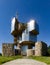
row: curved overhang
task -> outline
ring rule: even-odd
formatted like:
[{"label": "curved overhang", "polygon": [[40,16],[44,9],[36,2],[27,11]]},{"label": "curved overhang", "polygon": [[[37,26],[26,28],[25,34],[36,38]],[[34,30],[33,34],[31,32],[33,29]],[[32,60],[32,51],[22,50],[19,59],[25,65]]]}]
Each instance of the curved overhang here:
[{"label": "curved overhang", "polygon": [[10,33],[14,36],[17,36],[17,31],[14,31]]},{"label": "curved overhang", "polygon": [[21,30],[15,30],[11,33],[14,37],[15,36],[21,35],[24,30],[25,29]]},{"label": "curved overhang", "polygon": [[[18,27],[15,26],[16,27],[11,33],[13,36],[18,36],[18,35],[21,35],[23,31],[25,30],[26,27],[25,25],[20,23],[18,24]],[[16,29],[17,28],[17,29]]]},{"label": "curved overhang", "polygon": [[19,44],[21,45],[30,45],[35,46],[35,42],[29,41],[24,41]]},{"label": "curved overhang", "polygon": [[34,35],[38,35],[39,33],[40,32],[36,30],[33,30],[29,32]]}]

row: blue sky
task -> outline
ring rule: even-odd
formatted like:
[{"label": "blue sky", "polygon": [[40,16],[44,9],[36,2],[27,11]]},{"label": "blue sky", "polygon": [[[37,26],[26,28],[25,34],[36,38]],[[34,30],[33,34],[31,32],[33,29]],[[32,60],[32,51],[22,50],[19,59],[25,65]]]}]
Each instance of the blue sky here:
[{"label": "blue sky", "polygon": [[0,53],[2,50],[2,43],[6,43],[13,42],[13,37],[10,32],[11,30],[11,19],[14,15],[15,17],[17,12],[18,14],[18,20],[21,22],[27,22],[31,19],[34,19],[38,22],[39,26],[40,31],[39,29],[40,34],[38,36],[38,41],[43,41],[47,43],[49,46],[50,44],[50,0],[0,0]]}]

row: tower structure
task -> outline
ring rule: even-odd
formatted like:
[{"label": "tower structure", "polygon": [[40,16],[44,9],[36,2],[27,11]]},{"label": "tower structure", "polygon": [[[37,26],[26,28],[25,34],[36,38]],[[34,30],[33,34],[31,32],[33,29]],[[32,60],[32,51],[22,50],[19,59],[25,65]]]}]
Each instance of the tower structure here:
[{"label": "tower structure", "polygon": [[[39,33],[39,27],[36,21],[35,20],[31,20],[25,24],[26,23],[21,23],[17,20],[18,19],[14,17],[11,22],[12,23],[11,26],[11,34],[13,35],[14,39],[14,44],[18,46],[16,47],[20,49],[22,50],[22,53],[24,53],[23,50],[24,52],[23,47],[24,45],[24,47],[27,46],[27,49],[32,49],[33,47],[34,45],[35,47],[35,42],[37,42],[37,36]],[[26,55],[26,51],[25,49],[25,53]],[[22,48],[20,48],[20,47],[21,47]]]},{"label": "tower structure", "polygon": [[[28,21],[30,22],[24,23],[19,22],[17,18],[15,17],[13,17],[11,23],[11,34],[12,34],[14,38],[14,42],[12,44],[10,43],[3,43],[2,46],[2,55],[5,56],[13,56],[18,54],[23,55],[27,55],[28,56],[33,55],[40,56],[48,54],[47,53],[47,44],[41,41],[40,42],[37,40],[37,36],[39,33],[39,27],[38,23],[34,20],[32,20]],[[15,48],[13,47],[16,46]]]}]

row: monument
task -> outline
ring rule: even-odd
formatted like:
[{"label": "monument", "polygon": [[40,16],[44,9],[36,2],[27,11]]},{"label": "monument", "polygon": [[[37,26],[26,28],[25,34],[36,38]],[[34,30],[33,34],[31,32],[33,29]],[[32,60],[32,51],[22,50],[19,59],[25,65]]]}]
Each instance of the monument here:
[{"label": "monument", "polygon": [[39,42],[38,43],[37,36],[39,33],[39,27],[38,23],[34,20],[30,20],[29,22],[25,23],[20,23],[15,16],[14,18],[13,16],[11,23],[11,36],[12,34],[14,38],[14,42],[12,43],[3,43],[2,46],[2,55],[4,56],[8,56],[21,55],[29,56],[33,55],[38,56],[46,55],[47,53],[47,44],[46,43],[41,41]]}]

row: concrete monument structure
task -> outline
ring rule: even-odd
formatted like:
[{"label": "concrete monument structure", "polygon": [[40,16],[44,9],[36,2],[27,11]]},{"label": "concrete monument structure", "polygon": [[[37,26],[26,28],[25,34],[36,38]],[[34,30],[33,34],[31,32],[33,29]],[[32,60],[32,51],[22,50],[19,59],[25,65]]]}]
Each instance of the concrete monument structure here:
[{"label": "concrete monument structure", "polygon": [[21,54],[19,55],[28,55],[26,56],[34,55],[39,56],[46,55],[47,51],[47,44],[41,41],[39,43],[37,40],[37,36],[39,33],[39,26],[35,20],[30,20],[29,22],[25,23],[21,23],[16,19],[18,18],[14,17],[11,22],[11,34],[12,34],[14,38],[14,42],[12,44],[8,43],[10,44],[3,43],[2,48],[3,56],[8,56],[17,55]]}]

